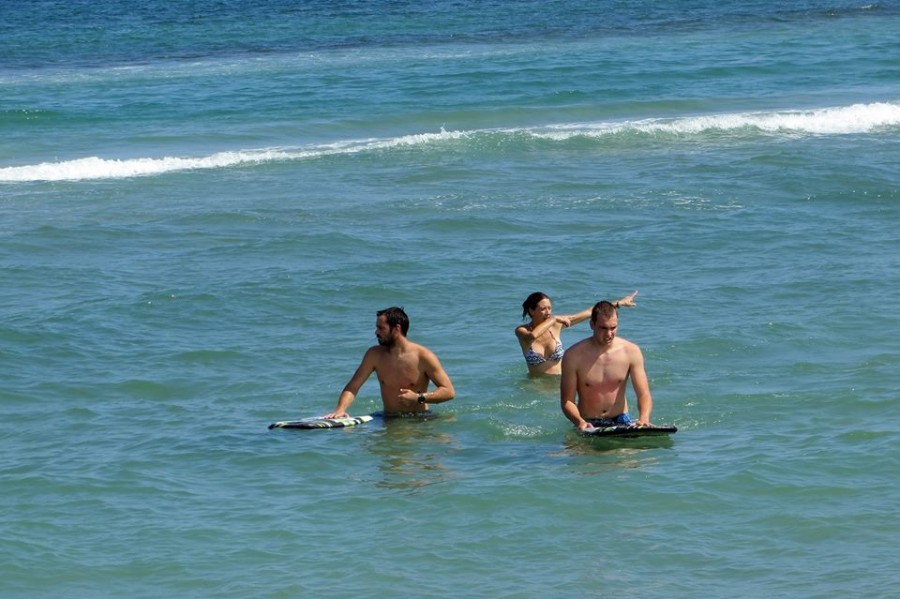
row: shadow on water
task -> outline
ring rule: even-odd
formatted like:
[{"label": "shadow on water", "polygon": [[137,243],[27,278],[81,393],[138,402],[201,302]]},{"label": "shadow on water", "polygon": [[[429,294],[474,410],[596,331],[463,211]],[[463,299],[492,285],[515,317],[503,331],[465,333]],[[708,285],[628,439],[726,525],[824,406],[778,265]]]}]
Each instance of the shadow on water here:
[{"label": "shadow on water", "polygon": [[606,474],[624,469],[637,469],[656,464],[659,457],[658,450],[674,448],[675,441],[669,436],[606,439],[581,435],[573,430],[566,433],[562,449],[555,455],[566,458],[572,458],[572,465],[582,474],[587,475]]},{"label": "shadow on water", "polygon": [[457,439],[443,430],[443,425],[456,419],[453,415],[431,414],[427,416],[385,417],[379,414],[378,421],[381,425],[380,430],[368,437],[366,444],[370,454],[378,459],[378,468],[383,478],[376,484],[380,488],[407,491],[415,491],[431,485],[446,482],[454,478],[454,473],[447,468],[444,457],[458,449]]}]

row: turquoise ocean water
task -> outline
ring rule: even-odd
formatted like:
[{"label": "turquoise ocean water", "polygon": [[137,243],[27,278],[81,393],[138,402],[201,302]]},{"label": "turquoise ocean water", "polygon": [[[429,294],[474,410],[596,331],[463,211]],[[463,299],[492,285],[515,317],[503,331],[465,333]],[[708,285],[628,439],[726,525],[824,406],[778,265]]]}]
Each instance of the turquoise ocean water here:
[{"label": "turquoise ocean water", "polygon": [[[188,597],[892,597],[900,581],[900,440],[900,326],[900,1],[606,1],[125,1],[0,1],[0,595],[5,598]],[[680,427],[669,440],[606,444],[577,437],[559,411],[556,380],[530,380],[513,334],[525,296],[538,289],[552,295],[557,312],[570,313],[636,289],[640,307],[623,312],[620,333],[644,348],[655,404],[654,421]],[[351,430],[268,432],[269,422],[327,413],[374,336],[375,310],[403,304],[412,318],[410,337],[436,350],[458,391],[433,422],[377,421]],[[371,379],[350,411],[360,415],[380,408],[377,382]],[[581,324],[562,337],[569,345],[590,332]]]}]

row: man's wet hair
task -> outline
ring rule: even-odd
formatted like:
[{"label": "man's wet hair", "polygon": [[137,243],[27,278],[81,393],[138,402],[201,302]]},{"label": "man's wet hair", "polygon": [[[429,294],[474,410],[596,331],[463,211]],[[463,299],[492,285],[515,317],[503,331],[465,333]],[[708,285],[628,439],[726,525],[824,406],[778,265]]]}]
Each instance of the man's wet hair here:
[{"label": "man's wet hair", "polygon": [[592,310],[591,317],[591,323],[595,323],[599,320],[604,320],[608,319],[617,313],[617,307],[609,301],[604,300],[595,304]]},{"label": "man's wet hair", "polygon": [[392,330],[395,325],[400,325],[403,335],[406,337],[409,329],[409,319],[403,308],[395,306],[381,310],[377,312],[377,317],[384,316],[387,324]]}]

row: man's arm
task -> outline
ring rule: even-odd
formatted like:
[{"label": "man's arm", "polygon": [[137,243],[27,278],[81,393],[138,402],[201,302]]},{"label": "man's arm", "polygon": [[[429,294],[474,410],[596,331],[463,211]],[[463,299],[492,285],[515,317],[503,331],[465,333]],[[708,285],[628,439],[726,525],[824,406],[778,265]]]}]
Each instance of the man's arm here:
[{"label": "man's arm", "polygon": [[571,349],[563,355],[562,364],[562,371],[560,385],[560,399],[561,409],[564,415],[580,430],[584,430],[590,426],[581,416],[578,408],[576,404],[577,386],[577,371],[575,362],[575,358],[571,356],[572,349]]},{"label": "man's arm", "polygon": [[453,387],[453,383],[450,380],[450,376],[445,372],[440,360],[431,350],[422,347],[422,359],[425,364],[425,374],[434,385],[436,389],[425,394],[425,398],[428,403],[441,403],[453,399],[456,395],[456,391]]},{"label": "man's arm", "polygon": [[630,351],[632,356],[630,372],[632,387],[636,396],[637,400],[639,416],[637,422],[640,425],[651,425],[650,418],[653,406],[649,383],[644,364],[642,352],[638,346],[634,345]]},{"label": "man's arm", "polygon": [[375,369],[375,359],[374,348],[370,348],[365,354],[361,363],[341,393],[337,406],[333,412],[325,415],[326,418],[336,418],[349,416],[347,410],[354,400],[360,389]]}]

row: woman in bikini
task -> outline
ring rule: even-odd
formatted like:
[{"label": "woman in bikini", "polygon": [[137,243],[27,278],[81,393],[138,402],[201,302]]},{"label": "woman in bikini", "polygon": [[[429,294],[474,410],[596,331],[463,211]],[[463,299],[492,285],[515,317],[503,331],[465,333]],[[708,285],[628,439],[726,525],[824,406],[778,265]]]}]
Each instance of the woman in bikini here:
[{"label": "woman in bikini", "polygon": [[[562,330],[590,318],[591,307],[575,314],[567,315],[553,315],[551,298],[542,292],[535,292],[528,296],[523,303],[523,319],[530,318],[530,322],[516,327],[515,332],[528,367],[529,375],[533,376],[561,374],[561,361],[564,351],[564,347],[560,339]],[[614,302],[617,307],[632,307],[636,305],[634,299],[637,291]]]}]

